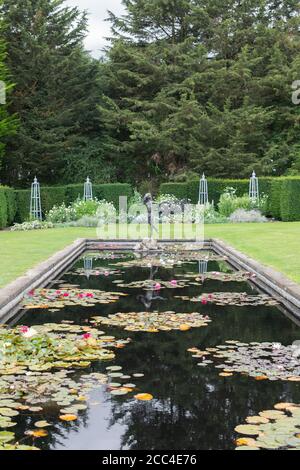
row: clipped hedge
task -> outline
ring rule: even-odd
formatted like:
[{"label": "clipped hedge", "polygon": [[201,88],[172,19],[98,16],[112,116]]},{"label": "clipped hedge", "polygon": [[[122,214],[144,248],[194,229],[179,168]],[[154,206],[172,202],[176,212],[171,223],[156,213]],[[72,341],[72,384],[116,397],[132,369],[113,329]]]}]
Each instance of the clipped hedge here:
[{"label": "clipped hedge", "polygon": [[[64,202],[67,206],[79,198],[83,198],[83,184],[75,184],[73,185],[51,187],[41,186],[41,198],[43,214],[45,215],[54,205],[60,205]],[[93,196],[100,200],[105,198],[108,202],[112,202],[118,209],[119,200],[119,196],[124,196],[131,197],[133,193],[132,187],[128,184],[114,183],[116,184],[101,184],[93,185]],[[28,220],[30,208],[30,190],[15,190],[16,208],[16,214],[15,221],[19,223]]]},{"label": "clipped hedge", "polygon": [[[166,194],[173,195],[179,199],[186,199],[187,197],[188,191],[188,187],[187,183],[165,183],[160,186],[159,194],[160,192],[161,196],[162,194]],[[199,186],[199,181],[198,183],[198,188]]]},{"label": "clipped hedge", "polygon": [[14,222],[16,214],[17,209],[16,202],[15,192],[13,188],[5,187],[4,186],[5,197],[6,195],[7,211],[7,225],[10,226]]},{"label": "clipped hedge", "polygon": [[300,178],[288,178],[283,180],[281,187],[280,203],[281,211],[281,219],[284,221],[300,221]]},{"label": "clipped hedge", "polygon": [[8,226],[12,224],[15,219],[16,213],[16,204],[15,193],[13,189],[5,186],[1,186],[0,189],[0,229],[6,228]]},{"label": "clipped hedge", "polygon": [[[243,179],[239,180],[235,179],[208,179],[209,193],[209,201],[212,202],[213,200],[216,206],[220,199],[220,197],[227,187],[235,187],[237,196],[242,196],[249,193],[249,179]],[[160,194],[170,194],[174,195],[180,199],[190,199],[193,204],[198,203],[199,191],[199,179],[193,180],[186,183],[165,183],[160,186]],[[269,195],[272,178],[259,178],[260,192]]]},{"label": "clipped hedge", "polygon": [[[283,177],[279,178],[271,177],[260,177],[259,184],[260,194],[264,194],[268,196],[268,200],[267,215],[278,220],[291,221],[300,221],[300,213],[299,209],[300,201],[299,189],[300,181],[300,177]],[[249,179],[208,179],[208,184],[209,202],[214,201],[216,206],[220,199],[221,194],[229,187],[235,188],[237,196],[242,196],[249,193]],[[160,190],[160,194],[170,194],[174,195],[180,199],[190,199],[193,204],[198,203],[199,189],[199,179],[183,183],[166,183],[161,185]]]},{"label": "clipped hedge", "polygon": [[0,229],[6,228],[8,220],[7,211],[7,201],[4,187],[0,187]]},{"label": "clipped hedge", "polygon": [[274,178],[274,179],[271,183],[271,185],[268,203],[268,211],[271,216],[278,220],[282,219],[281,218],[281,195],[282,187],[284,179]]}]

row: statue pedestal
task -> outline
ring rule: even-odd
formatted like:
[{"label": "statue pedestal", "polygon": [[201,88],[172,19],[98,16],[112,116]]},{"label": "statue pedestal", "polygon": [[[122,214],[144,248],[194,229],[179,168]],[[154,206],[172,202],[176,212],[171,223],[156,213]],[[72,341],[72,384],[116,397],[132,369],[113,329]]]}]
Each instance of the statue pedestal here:
[{"label": "statue pedestal", "polygon": [[157,240],[147,238],[143,240],[135,245],[134,250],[137,251],[149,252],[150,251],[156,251],[159,249]]}]

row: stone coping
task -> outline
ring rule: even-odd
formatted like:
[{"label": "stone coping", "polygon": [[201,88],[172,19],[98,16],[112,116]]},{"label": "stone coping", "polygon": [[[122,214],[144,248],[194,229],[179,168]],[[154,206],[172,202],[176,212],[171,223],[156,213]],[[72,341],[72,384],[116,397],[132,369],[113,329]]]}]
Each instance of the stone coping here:
[{"label": "stone coping", "polygon": [[[24,294],[30,290],[46,286],[60,275],[80,256],[87,250],[108,250],[112,249],[119,250],[133,249],[138,240],[129,240],[108,241],[89,239],[79,239],[70,245],[52,256],[47,260],[30,270],[24,275],[2,289],[0,289],[0,321],[5,322],[12,318],[18,311]],[[236,268],[252,272],[257,275],[252,282],[261,289],[274,297],[298,319],[300,319],[300,286],[282,274],[252,259],[220,240],[214,239],[204,241],[202,245],[202,249],[212,249],[217,253],[226,256],[230,264]],[[194,240],[161,240],[160,243],[166,244],[173,243],[192,243]]]},{"label": "stone coping", "polygon": [[213,239],[212,242],[212,249],[219,254],[226,255],[230,264],[239,269],[243,269],[255,273],[256,277],[251,281],[278,300],[282,304],[286,306],[290,310],[300,319],[300,285],[286,277],[285,275],[269,267],[264,265],[240,252],[221,240]]}]

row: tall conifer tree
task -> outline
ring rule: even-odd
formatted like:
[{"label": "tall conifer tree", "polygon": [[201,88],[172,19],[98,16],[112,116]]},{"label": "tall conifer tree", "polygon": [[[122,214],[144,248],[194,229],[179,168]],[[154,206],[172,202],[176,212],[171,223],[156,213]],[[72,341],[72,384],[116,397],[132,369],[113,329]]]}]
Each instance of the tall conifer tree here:
[{"label": "tall conifer tree", "polygon": [[78,175],[80,166],[85,165],[85,149],[89,147],[89,139],[94,143],[99,133],[99,118],[97,110],[97,103],[100,95],[98,82],[99,66],[83,49],[83,40],[86,34],[87,20],[85,13],[80,13],[78,9],[65,7],[63,0],[3,0],[0,12],[7,25],[5,36],[8,44],[7,63],[15,86],[13,92],[10,111],[19,115],[20,127],[16,137],[10,141],[4,163],[2,174],[8,183],[16,185],[27,185],[37,173],[41,181],[49,184],[62,182],[65,178],[74,181],[73,170]]},{"label": "tall conifer tree", "polygon": [[248,176],[254,168],[260,173],[280,175],[292,167],[299,152],[299,108],[293,105],[291,98],[291,84],[299,75],[299,3],[295,0],[276,2],[272,0],[123,0],[127,12],[120,18],[110,14],[113,31],[112,46],[109,51],[105,71],[109,89],[101,104],[101,112],[111,136],[120,167],[119,176],[130,180],[132,173],[141,179],[148,177],[176,177],[187,170],[202,171],[217,177]]}]

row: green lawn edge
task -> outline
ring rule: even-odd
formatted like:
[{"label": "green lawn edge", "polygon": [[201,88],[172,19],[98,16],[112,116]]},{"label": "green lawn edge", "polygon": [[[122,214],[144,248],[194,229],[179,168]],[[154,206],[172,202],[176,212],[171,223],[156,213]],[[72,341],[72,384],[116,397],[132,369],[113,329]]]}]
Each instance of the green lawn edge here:
[{"label": "green lawn edge", "polygon": [[[243,253],[256,260],[281,272],[294,281],[300,283],[300,222],[290,223],[277,222],[262,224],[222,224],[206,225],[204,231],[205,238],[219,238]],[[61,228],[39,231],[16,232],[4,231],[0,232],[0,287],[3,287],[68,245],[79,238],[97,238],[96,228],[75,228]],[[185,227],[185,237],[194,237],[189,227]],[[120,226],[119,235],[126,238],[127,232]],[[112,231],[106,234],[114,239],[115,235]],[[129,235],[134,239],[134,232]]]}]

